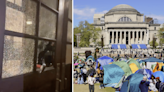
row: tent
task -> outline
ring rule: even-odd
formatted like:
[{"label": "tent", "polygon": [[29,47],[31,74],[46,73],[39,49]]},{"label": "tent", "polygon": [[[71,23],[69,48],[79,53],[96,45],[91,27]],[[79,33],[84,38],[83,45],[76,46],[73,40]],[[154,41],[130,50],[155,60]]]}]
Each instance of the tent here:
[{"label": "tent", "polygon": [[139,61],[141,62],[164,62],[164,61],[161,60],[153,57],[143,60]]},{"label": "tent", "polygon": [[132,73],[134,73],[139,69],[141,69],[140,64],[135,60],[131,59],[128,63],[128,64],[131,69]]},{"label": "tent", "polygon": [[96,70],[98,66],[98,62],[101,66],[100,69],[103,70],[103,66],[106,65],[107,65],[112,62],[114,62],[113,58],[111,58],[107,56],[103,56],[99,58],[98,58],[96,62]]},{"label": "tent", "polygon": [[161,71],[162,67],[164,64],[162,63],[158,63],[157,61],[157,63],[154,69],[153,68],[153,73],[157,71]]},{"label": "tent", "polygon": [[88,59],[92,59],[95,63],[95,61],[94,57],[90,55],[90,56],[87,57],[86,62]]},{"label": "tent", "polygon": [[76,63],[80,63],[85,62],[85,59],[81,58],[79,59],[78,60],[77,58]]},{"label": "tent", "polygon": [[93,62],[95,62],[95,60],[93,56],[88,56],[86,60],[87,64],[89,65],[93,65]]},{"label": "tent", "polygon": [[139,73],[144,75],[147,76],[148,79],[150,79],[152,74],[154,73],[150,70],[148,69],[140,69],[138,70],[134,73]]},{"label": "tent", "polygon": [[136,74],[132,74],[125,79],[127,80],[124,81],[122,86],[120,92],[141,92],[139,86],[140,83],[143,78],[144,75],[139,73],[134,73]]},{"label": "tent", "polygon": [[164,72],[160,71],[158,71],[152,74],[156,77],[159,77],[162,83],[163,82],[164,84]]},{"label": "tent", "polygon": [[103,66],[104,72],[104,78],[103,83],[105,84],[118,83],[121,79],[125,73],[124,72],[118,65],[114,64],[108,64]]},{"label": "tent", "polygon": [[131,63],[129,66],[131,69],[132,73],[134,73],[139,69],[135,63]]},{"label": "tent", "polygon": [[121,69],[125,72],[125,76],[130,76],[128,75],[132,74],[131,68],[129,66],[126,62],[122,61],[117,61],[119,62],[112,62],[112,64],[116,64],[117,65],[121,68],[123,68]]}]

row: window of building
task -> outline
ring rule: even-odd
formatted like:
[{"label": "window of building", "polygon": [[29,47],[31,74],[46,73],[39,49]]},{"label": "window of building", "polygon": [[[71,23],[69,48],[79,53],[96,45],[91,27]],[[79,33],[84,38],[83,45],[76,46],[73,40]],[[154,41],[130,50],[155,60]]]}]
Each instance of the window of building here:
[{"label": "window of building", "polygon": [[154,27],[154,30],[156,30],[156,27]]},{"label": "window of building", "polygon": [[118,22],[131,22],[132,20],[128,17],[123,17],[119,19]]}]

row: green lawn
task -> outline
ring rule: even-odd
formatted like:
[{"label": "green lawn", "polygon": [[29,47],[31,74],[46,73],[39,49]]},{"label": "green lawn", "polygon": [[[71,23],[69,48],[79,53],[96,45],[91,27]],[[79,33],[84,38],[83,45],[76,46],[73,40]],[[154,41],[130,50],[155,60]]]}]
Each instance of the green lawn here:
[{"label": "green lawn", "polygon": [[[87,83],[86,85],[82,84],[74,84],[74,92],[89,92],[89,85]],[[93,92],[115,92],[115,89],[108,87],[103,89],[99,89],[99,85],[101,84],[97,83],[95,85],[95,91]]]}]

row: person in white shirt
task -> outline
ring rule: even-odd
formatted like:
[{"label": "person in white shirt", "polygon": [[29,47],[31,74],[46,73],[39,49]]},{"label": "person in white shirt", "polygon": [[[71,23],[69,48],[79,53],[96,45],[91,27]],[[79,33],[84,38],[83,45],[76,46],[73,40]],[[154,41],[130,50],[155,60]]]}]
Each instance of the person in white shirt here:
[{"label": "person in white shirt", "polygon": [[89,90],[90,92],[94,92],[94,84],[96,81],[96,80],[93,76],[93,74],[90,74],[90,76],[88,78]]},{"label": "person in white shirt", "polygon": [[86,82],[87,74],[86,76],[87,71],[85,67],[84,67],[82,71],[83,71],[83,76],[84,82]]},{"label": "person in white shirt", "polygon": [[150,84],[149,85],[149,89],[154,92],[157,92],[158,91],[156,87],[156,81],[154,76],[152,74],[150,81],[149,79]]}]

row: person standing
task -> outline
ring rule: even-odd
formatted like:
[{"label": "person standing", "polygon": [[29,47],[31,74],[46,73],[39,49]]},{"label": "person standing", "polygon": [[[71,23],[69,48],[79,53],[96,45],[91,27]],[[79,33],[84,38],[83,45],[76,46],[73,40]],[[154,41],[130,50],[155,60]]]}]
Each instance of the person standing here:
[{"label": "person standing", "polygon": [[159,91],[161,82],[159,77],[155,78],[157,82],[156,85],[157,90]]},{"label": "person standing", "polygon": [[96,81],[96,79],[92,76],[95,74],[90,74],[90,76],[88,78],[89,90],[90,92],[94,92],[94,84]]},{"label": "person standing", "polygon": [[147,77],[145,76],[144,76],[142,81],[140,82],[139,87],[141,91],[142,92],[148,92],[148,88],[150,83],[151,82],[147,81]]},{"label": "person standing", "polygon": [[86,80],[87,74],[86,76],[87,70],[85,66],[83,69],[83,78],[85,83],[86,81]]},{"label": "person standing", "polygon": [[156,81],[154,76],[152,74],[150,81],[150,87],[149,85],[150,90],[155,91],[153,92],[157,92],[158,91],[155,85],[156,85]]}]

